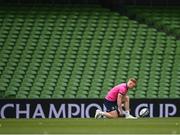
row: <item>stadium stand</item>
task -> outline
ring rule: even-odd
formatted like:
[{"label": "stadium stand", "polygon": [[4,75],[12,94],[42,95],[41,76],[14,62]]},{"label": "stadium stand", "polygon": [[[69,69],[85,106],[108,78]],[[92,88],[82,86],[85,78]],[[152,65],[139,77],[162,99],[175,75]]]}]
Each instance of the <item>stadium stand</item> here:
[{"label": "stadium stand", "polygon": [[0,5],[0,97],[3,98],[95,98],[104,97],[107,91],[116,84],[126,81],[128,77],[134,76],[138,77],[138,85],[136,89],[129,92],[130,97],[137,98],[180,98],[180,41],[173,36],[168,35],[164,32],[158,32],[158,30],[147,25],[139,23],[135,20],[128,19],[128,17],[101,7],[97,5],[88,5],[84,6],[78,5],[59,5],[53,6],[49,5],[43,6],[39,5],[33,6],[14,7],[13,5],[7,6]]},{"label": "stadium stand", "polygon": [[179,16],[180,10],[178,6],[168,6],[170,7],[162,6],[161,7],[159,6],[150,7],[146,6],[129,6],[127,11],[130,16],[135,16],[137,20],[143,21],[144,20],[147,24],[154,25],[156,28],[161,29],[162,29],[167,32],[173,34],[179,38],[180,38],[180,18]]}]

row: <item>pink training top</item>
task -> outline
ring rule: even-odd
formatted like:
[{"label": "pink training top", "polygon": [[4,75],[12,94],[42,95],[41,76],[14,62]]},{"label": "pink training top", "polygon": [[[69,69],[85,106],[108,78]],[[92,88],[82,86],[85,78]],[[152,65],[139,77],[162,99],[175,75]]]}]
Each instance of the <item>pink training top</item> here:
[{"label": "pink training top", "polygon": [[106,99],[109,101],[116,101],[117,99],[118,94],[121,93],[119,94],[124,95],[128,92],[128,88],[126,83],[121,83],[123,84],[120,84],[112,88],[108,93],[105,98]]}]

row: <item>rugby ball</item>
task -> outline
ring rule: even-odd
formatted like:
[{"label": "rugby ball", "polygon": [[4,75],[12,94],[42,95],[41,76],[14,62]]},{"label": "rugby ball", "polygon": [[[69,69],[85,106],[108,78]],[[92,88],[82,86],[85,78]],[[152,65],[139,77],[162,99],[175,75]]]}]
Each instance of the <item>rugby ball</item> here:
[{"label": "rugby ball", "polygon": [[149,109],[148,108],[144,108],[140,110],[139,115],[140,117],[144,117],[148,115],[149,113]]}]

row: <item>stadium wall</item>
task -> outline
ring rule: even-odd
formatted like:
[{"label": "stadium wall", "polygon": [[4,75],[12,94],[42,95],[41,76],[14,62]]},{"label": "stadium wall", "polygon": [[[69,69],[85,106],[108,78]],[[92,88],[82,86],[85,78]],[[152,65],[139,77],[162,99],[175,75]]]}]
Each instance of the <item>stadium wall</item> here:
[{"label": "stadium wall", "polygon": [[[87,118],[94,117],[95,110],[98,109],[105,110],[105,108],[103,105],[103,99],[97,100],[99,99],[41,99],[37,100],[29,99],[1,99],[0,102],[0,117],[1,119],[10,118],[28,118],[26,119],[33,118]],[[132,99],[131,102],[131,112],[132,114],[137,116],[139,112],[142,108],[147,107],[149,108],[150,113],[148,117],[180,117],[180,107],[179,105],[180,99]]]}]

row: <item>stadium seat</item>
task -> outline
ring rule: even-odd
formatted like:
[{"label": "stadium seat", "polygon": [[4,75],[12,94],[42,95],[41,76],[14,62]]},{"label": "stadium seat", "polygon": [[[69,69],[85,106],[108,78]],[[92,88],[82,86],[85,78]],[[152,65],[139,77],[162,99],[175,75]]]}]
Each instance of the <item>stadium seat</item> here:
[{"label": "stadium seat", "polygon": [[[163,7],[151,7],[151,10],[150,8],[146,6],[142,7],[134,6],[129,6],[127,11],[130,16],[136,16],[136,19],[139,20],[145,20],[146,23],[154,26],[159,29],[163,29],[167,32],[173,34],[178,37],[179,37],[179,32],[180,24],[178,20],[179,20],[179,18],[177,14],[179,13],[179,8],[177,7],[170,7],[172,6],[161,8]],[[162,10],[159,10],[160,9]]]},{"label": "stadium seat", "polygon": [[[168,8],[163,16],[159,16],[160,11],[153,7],[152,9],[130,7],[128,14],[132,16],[132,11],[137,15],[135,19],[129,19],[129,17],[96,5],[88,6],[72,5],[74,6],[64,5],[59,7],[51,5],[35,5],[27,11],[22,7],[14,8],[12,4],[13,11],[9,12],[9,6],[0,10],[0,77],[0,98],[83,98],[103,98],[113,86],[122,82],[126,82],[128,77],[138,77],[138,86],[133,90],[128,92],[131,98],[180,98],[179,87],[179,61],[180,55],[179,40],[176,38],[179,32],[179,25],[177,18],[179,14],[174,11],[170,18]],[[144,20],[148,24],[139,23],[138,19]],[[176,37],[167,33],[167,31],[176,33]],[[159,31],[159,28],[163,28],[164,31]]]}]

